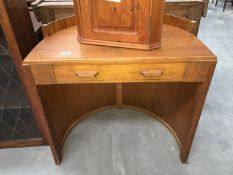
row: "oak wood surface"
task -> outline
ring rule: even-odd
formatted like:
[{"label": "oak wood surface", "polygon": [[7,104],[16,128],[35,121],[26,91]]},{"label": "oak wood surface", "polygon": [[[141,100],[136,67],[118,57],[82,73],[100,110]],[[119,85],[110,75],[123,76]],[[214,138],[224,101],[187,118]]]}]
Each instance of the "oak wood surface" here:
[{"label": "oak wood surface", "polygon": [[[57,164],[61,163],[61,150],[66,137],[73,127],[90,113],[106,107],[134,107],[137,109],[143,109],[148,113],[158,117],[161,122],[173,133],[181,149],[180,157],[182,162],[187,162],[188,157],[201,113],[212,77],[217,60],[215,55],[199,40],[192,34],[172,26],[164,25],[163,32],[162,48],[150,51],[89,45],[81,44],[77,42],[74,36],[77,34],[76,27],[71,27],[57,32],[45,38],[42,42],[37,45],[24,61],[24,66],[30,67],[32,76],[34,77],[42,104],[45,115],[42,115],[48,127],[46,132],[52,141],[50,143]],[[82,76],[77,77],[77,73]]]},{"label": "oak wood surface", "polygon": [[[181,81],[184,79],[184,75],[186,68],[186,64],[182,63],[176,63],[172,64],[140,64],[118,65],[110,65],[106,64],[95,66],[82,65],[80,66],[68,66],[54,65],[53,69],[57,83],[63,84],[66,83],[79,83],[102,82],[106,83],[123,82],[143,82],[148,81],[146,82],[153,81]],[[159,75],[154,73],[153,75],[148,72],[156,72],[156,71],[161,73]]]},{"label": "oak wood surface", "polygon": [[144,51],[132,49],[118,48],[100,46],[81,44],[77,41],[75,37],[77,33],[76,27],[71,27],[60,31],[46,38],[36,46],[24,61],[24,64],[43,64],[54,63],[58,64],[62,63],[62,65],[65,63],[73,65],[74,63],[85,64],[109,64],[110,62],[115,64],[122,62],[126,63],[141,62],[145,63],[148,62],[153,62],[157,63],[161,61],[166,62],[175,61],[173,62],[182,61],[194,61],[198,60],[207,61],[216,61],[216,56],[197,38],[194,35],[177,28],[168,25],[164,25],[163,30],[162,44],[162,48],[154,50],[148,51]]}]

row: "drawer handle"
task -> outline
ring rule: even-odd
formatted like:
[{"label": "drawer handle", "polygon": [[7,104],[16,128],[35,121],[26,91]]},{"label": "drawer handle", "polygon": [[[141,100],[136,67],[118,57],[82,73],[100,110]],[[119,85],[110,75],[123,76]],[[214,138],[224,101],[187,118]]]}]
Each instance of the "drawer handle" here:
[{"label": "drawer handle", "polygon": [[161,70],[140,70],[141,74],[146,77],[160,77],[162,75],[163,71]]},{"label": "drawer handle", "polygon": [[100,72],[96,71],[80,71],[76,72],[76,74],[78,77],[79,78],[92,78],[96,77],[96,75]]}]

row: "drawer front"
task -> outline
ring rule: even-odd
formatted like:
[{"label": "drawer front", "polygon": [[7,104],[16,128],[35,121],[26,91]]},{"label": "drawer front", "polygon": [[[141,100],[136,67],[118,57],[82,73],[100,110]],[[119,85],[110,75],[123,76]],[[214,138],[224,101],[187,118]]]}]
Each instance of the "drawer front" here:
[{"label": "drawer front", "polygon": [[166,81],[183,81],[186,68],[186,63],[174,63],[172,64],[140,64],[118,65],[97,65],[99,66],[84,65],[70,66],[56,65],[53,67],[57,83],[88,83],[103,82],[109,83],[120,82],[124,83],[125,82],[144,82],[149,81],[147,82]]}]

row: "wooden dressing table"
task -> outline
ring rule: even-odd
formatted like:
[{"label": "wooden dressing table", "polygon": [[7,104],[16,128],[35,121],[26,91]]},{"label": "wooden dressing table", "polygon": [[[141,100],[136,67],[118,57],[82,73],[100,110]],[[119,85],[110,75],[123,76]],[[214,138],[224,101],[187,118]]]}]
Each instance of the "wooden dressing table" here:
[{"label": "wooden dressing table", "polygon": [[[39,121],[39,125],[44,128],[46,139],[51,148],[55,160],[57,164],[61,164],[62,154],[62,147],[66,137],[73,127],[79,122],[87,116],[97,111],[112,107],[128,107],[143,111],[155,117],[165,125],[172,133],[176,139],[181,151],[180,156],[182,162],[187,162],[188,157],[205,100],[215,67],[216,63],[216,57],[204,44],[193,35],[180,29],[165,24],[163,28],[162,48],[149,51],[79,44],[76,38],[78,29],[67,22],[65,26],[60,25],[44,32],[47,37],[35,47],[25,60],[23,64],[31,86],[31,90],[35,95],[31,100],[31,104],[36,112],[36,116]],[[54,33],[60,26],[64,29]]]}]

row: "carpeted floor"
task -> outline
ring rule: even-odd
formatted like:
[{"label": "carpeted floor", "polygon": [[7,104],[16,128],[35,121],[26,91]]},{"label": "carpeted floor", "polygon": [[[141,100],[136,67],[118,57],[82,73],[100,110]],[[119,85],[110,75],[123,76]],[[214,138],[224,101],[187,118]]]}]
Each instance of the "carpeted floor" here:
[{"label": "carpeted floor", "polygon": [[233,175],[233,48],[233,7],[228,7],[224,13],[222,11],[222,3],[219,3],[218,7],[210,6],[208,13],[208,17],[202,20],[199,37],[209,48],[215,52],[218,57],[218,63],[211,87],[208,96],[189,159],[189,164],[181,164],[179,160],[179,152],[178,147],[174,139],[164,126],[157,121],[146,115],[135,111],[127,110],[110,110],[99,113],[93,116],[84,121],[75,128],[69,136],[64,147],[64,157],[62,166],[55,166],[50,151],[48,147],[13,149],[0,150],[0,175],[71,175],[75,174],[80,175],[173,175]]}]

